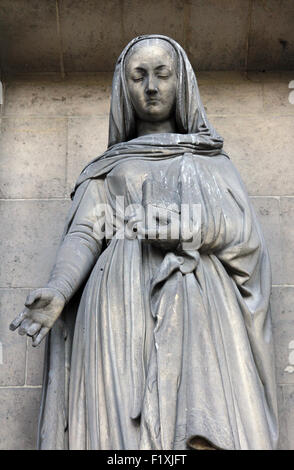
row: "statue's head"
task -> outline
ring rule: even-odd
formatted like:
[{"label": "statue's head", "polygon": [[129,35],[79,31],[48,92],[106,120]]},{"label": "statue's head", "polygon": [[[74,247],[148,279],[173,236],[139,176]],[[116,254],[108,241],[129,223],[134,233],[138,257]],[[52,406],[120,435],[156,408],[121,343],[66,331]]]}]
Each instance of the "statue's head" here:
[{"label": "statue's head", "polygon": [[160,35],[147,35],[135,38],[125,47],[117,61],[113,78],[109,128],[109,146],[134,139],[137,135],[136,128],[139,120],[150,123],[150,129],[155,124],[170,119],[174,119],[173,132],[180,134],[195,134],[205,136],[207,147],[222,147],[223,140],[216,132],[207,119],[200,97],[196,77],[191,65],[183,48],[175,41],[168,37]]},{"label": "statue's head", "polygon": [[147,122],[159,122],[168,120],[175,112],[177,81],[177,60],[176,53],[172,45],[163,39],[155,38],[149,38],[136,43],[127,53],[125,67],[126,81],[130,98],[137,117],[141,120]]}]

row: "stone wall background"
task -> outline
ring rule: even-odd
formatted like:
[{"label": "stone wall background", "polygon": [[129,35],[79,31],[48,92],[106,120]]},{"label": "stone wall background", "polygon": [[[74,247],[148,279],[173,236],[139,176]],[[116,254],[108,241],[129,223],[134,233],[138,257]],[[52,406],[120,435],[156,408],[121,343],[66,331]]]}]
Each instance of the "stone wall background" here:
[{"label": "stone wall background", "polygon": [[[42,75],[14,75],[5,79],[5,102],[1,109],[0,166],[0,257],[0,449],[34,449],[41,389],[44,345],[33,350],[28,340],[8,330],[9,323],[22,308],[26,296],[30,289],[43,286],[47,280],[63,228],[65,217],[70,204],[69,194],[76,178],[86,163],[106,149],[107,140],[111,74],[107,73],[69,74],[63,80],[58,74]],[[293,227],[294,205],[294,106],[289,103],[289,82],[294,79],[294,72],[251,73],[247,75],[237,72],[200,72],[198,76],[201,95],[211,121],[218,131],[225,139],[225,148],[244,179],[264,231],[271,257],[273,274],[272,311],[276,351],[276,365],[280,419],[280,449],[294,449],[294,323],[293,319],[294,269],[294,231]]]}]

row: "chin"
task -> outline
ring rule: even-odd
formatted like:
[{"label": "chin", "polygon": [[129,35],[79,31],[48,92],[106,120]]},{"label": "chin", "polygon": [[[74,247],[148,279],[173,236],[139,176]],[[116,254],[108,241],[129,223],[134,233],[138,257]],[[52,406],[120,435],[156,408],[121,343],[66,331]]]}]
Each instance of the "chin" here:
[{"label": "chin", "polygon": [[157,109],[154,109],[150,110],[149,108],[147,115],[148,113],[148,118],[152,120],[153,122],[157,122],[164,121],[168,119],[168,115],[167,117],[166,114],[161,112],[161,111]]}]

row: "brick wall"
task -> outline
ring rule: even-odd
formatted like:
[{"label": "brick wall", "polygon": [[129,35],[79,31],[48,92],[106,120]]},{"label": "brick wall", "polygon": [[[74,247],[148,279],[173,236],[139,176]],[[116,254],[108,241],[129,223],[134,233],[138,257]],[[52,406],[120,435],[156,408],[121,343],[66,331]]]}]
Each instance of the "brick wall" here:
[{"label": "brick wall", "polygon": [[[63,228],[65,217],[70,204],[69,195],[76,178],[85,164],[105,149],[107,141],[111,73],[69,75],[64,81],[56,75],[30,75],[9,77],[5,81],[5,102],[1,112],[0,169],[0,259],[0,449],[35,449],[37,423],[42,377],[43,345],[35,349],[31,348],[30,341],[8,330],[9,323],[22,308],[26,295],[32,288],[41,287],[46,283]],[[294,73],[252,73],[247,77],[235,72],[202,72],[198,77],[201,95],[211,121],[225,140],[225,148],[244,179],[263,228],[271,256],[273,275],[272,306],[276,352],[276,363],[281,431],[280,449],[294,449],[294,324],[293,317],[294,271],[294,231],[293,227],[294,203],[294,106],[289,103],[289,83],[294,77]]]}]

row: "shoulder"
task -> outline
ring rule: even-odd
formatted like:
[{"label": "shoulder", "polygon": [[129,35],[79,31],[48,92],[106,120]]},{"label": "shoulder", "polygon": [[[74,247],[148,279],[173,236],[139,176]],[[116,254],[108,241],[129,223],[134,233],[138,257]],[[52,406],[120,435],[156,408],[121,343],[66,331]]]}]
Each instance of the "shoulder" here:
[{"label": "shoulder", "polygon": [[241,181],[240,173],[234,164],[229,158],[224,155],[220,155],[215,157],[210,157],[210,162],[211,166],[215,167],[224,177],[228,176],[232,178],[233,177],[240,181]]},{"label": "shoulder", "polygon": [[220,155],[212,157],[207,158],[207,157],[202,158],[202,163],[207,169],[211,175],[213,177],[217,180],[220,185],[229,189],[235,193],[237,193],[246,197],[248,196],[246,187],[238,170],[234,164],[229,158],[224,155]]}]

